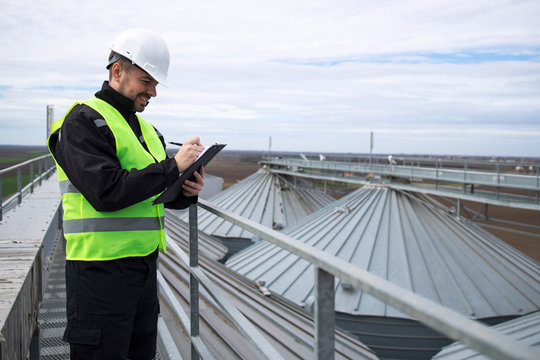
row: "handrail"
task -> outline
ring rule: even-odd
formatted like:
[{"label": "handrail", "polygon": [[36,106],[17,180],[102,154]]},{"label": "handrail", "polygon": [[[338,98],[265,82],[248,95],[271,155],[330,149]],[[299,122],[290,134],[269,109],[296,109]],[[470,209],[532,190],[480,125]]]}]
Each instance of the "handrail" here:
[{"label": "handrail", "polygon": [[[36,158],[25,161],[22,163],[11,166],[11,167],[0,170],[0,222],[3,217],[3,212],[9,210],[17,204],[21,204],[23,196],[29,193],[33,193],[34,185],[36,184],[41,185],[42,180],[48,177],[55,169],[55,164],[52,160],[52,155],[48,154]],[[2,198],[2,176],[12,171],[17,171],[17,189],[16,193],[5,201]],[[30,181],[26,186],[22,187],[22,168],[27,165],[29,165]],[[34,163],[38,162],[38,177],[34,179]]]},{"label": "handrail", "polygon": [[275,349],[245,317],[234,305],[203,272],[198,265],[198,241],[197,218],[197,204],[192,204],[189,208],[190,219],[189,224],[190,249],[189,256],[175,243],[168,238],[166,246],[175,252],[181,262],[189,269],[190,275],[190,317],[189,319],[172,293],[162,275],[159,274],[158,279],[164,294],[174,310],[185,330],[190,336],[192,344],[192,359],[198,359],[199,355],[204,359],[212,359],[213,357],[200,338],[198,329],[199,321],[199,311],[198,307],[199,295],[199,285],[203,286],[218,306],[221,311],[231,322],[248,340],[253,347],[259,354],[261,359],[278,360],[283,358]]},{"label": "handrail", "polygon": [[502,172],[498,165],[494,171],[477,170],[473,170],[468,166],[469,162],[465,162],[462,169],[450,168],[445,168],[438,166],[433,167],[427,166],[420,166],[392,164],[376,164],[336,161],[303,160],[287,158],[288,159],[265,159],[258,163],[263,164],[282,166],[293,166],[298,168],[357,173],[370,173],[385,176],[408,178],[418,178],[437,181],[444,181],[463,184],[472,184],[497,187],[525,189],[535,191],[540,191],[540,165],[534,165],[535,172],[528,174],[519,174],[507,172]]},{"label": "handrail", "polygon": [[[3,217],[3,212],[12,208],[17,204],[21,204],[23,196],[29,193],[33,193],[34,185],[37,183],[41,185],[42,180],[48,177],[54,169],[54,163],[52,160],[52,155],[48,154],[32,159],[31,159],[19,164],[14,165],[8,168],[0,170],[0,222]],[[5,201],[2,198],[2,175],[17,170],[17,189],[16,193]],[[26,186],[22,187],[22,168],[27,165],[29,165],[30,181]],[[38,177],[34,179],[34,163],[38,161]]]},{"label": "handrail", "polygon": [[[306,260],[315,266],[316,281],[323,284],[316,284],[316,289],[321,288],[321,292],[316,294],[316,304],[332,302],[323,294],[329,295],[327,290],[332,286],[335,276],[348,283],[366,292],[454,340],[459,341],[482,353],[497,359],[531,360],[540,358],[540,351],[523,345],[496,331],[453,310],[398,286],[365,270],[320,250],[298,241],[286,235],[214,205],[199,198],[199,206],[204,209]],[[334,327],[327,324],[333,324],[334,319],[328,319],[328,316],[335,316],[333,311],[327,312],[315,310],[316,339],[315,350],[317,359],[329,359],[328,354],[333,358],[334,345],[333,340]],[[332,299],[335,294],[331,291]]]},{"label": "handrail", "polygon": [[14,165],[8,168],[2,169],[0,171],[0,175],[2,175],[6,174],[6,173],[17,169],[17,168],[25,166],[37,161],[48,158],[52,158],[52,155],[50,154],[46,154],[39,157],[32,159],[30,159],[22,163]]}]

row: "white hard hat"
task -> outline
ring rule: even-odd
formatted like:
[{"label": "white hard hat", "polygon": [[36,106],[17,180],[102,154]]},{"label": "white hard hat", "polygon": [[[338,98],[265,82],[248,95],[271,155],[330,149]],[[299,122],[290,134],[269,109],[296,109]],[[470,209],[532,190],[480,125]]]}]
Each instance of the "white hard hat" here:
[{"label": "white hard hat", "polygon": [[[153,31],[146,29],[135,28],[127,30],[118,35],[115,40],[111,43],[110,48],[113,52],[123,56],[128,59],[150,75],[157,81],[164,85],[166,83],[170,58],[168,47],[165,41],[160,35]],[[109,64],[109,66],[118,59],[114,55]]]}]

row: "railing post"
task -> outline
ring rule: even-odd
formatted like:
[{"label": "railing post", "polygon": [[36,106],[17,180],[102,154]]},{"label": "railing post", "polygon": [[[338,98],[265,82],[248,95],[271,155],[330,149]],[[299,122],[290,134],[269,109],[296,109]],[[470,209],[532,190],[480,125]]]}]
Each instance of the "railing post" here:
[{"label": "railing post", "polygon": [[39,161],[38,162],[38,178],[39,184],[41,187],[42,183],[42,164],[44,168],[45,161],[43,158],[43,165],[41,160]]},{"label": "railing post", "polygon": [[463,191],[464,195],[466,193],[467,183],[467,176],[468,164],[465,160],[464,165],[464,169],[463,186]]},{"label": "railing post", "polygon": [[[536,189],[540,188],[540,173],[538,172],[539,166],[536,166]],[[538,190],[536,190],[535,201],[538,205]]]},{"label": "railing post", "polygon": [[34,168],[33,163],[30,163],[30,170],[29,168],[30,174],[30,192],[33,193],[34,191]]},{"label": "railing post", "polygon": [[[190,332],[192,341],[191,342],[191,360],[199,360],[199,354],[193,342],[193,338],[199,336],[199,282],[190,269]],[[189,262],[190,268],[198,267],[198,233],[197,204],[191,204],[189,207],[189,237],[190,243]]]},{"label": "railing post", "polygon": [[18,197],[17,195],[18,203],[19,204],[21,204],[22,200],[22,174],[21,167],[18,167],[17,170],[17,189]]},{"label": "railing post", "polygon": [[315,307],[314,311],[315,319],[315,358],[319,360],[334,360],[335,336],[335,305],[334,282],[334,276],[326,271],[315,266]]}]

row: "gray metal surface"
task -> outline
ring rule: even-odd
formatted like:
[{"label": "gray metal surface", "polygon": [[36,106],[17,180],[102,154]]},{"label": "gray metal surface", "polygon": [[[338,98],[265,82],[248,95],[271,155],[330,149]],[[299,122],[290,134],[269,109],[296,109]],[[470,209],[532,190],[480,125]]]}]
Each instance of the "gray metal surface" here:
[{"label": "gray metal surface", "polygon": [[46,360],[69,360],[69,344],[62,340],[64,331],[67,324],[66,315],[66,298],[65,275],[65,251],[61,231],[58,231],[57,236],[52,253],[51,253],[53,262],[50,266],[47,285],[45,289],[39,312],[39,319],[41,331],[40,341],[41,355],[41,359]]},{"label": "gray metal surface", "polygon": [[216,195],[222,191],[224,181],[223,178],[211,175],[212,174],[205,173],[204,185],[201,191],[198,196],[203,199],[208,199]]},{"label": "gray metal surface", "polygon": [[[286,359],[304,359],[313,358],[314,335],[313,330],[313,319],[310,315],[281,299],[265,296],[257,285],[238,276],[219,263],[201,254],[199,261],[200,268],[206,275]],[[205,289],[201,289],[200,310],[200,336],[215,357],[221,359],[254,359],[259,357],[249,344],[247,339],[222,315],[218,312],[215,300]],[[183,308],[185,313],[189,313],[189,273],[184,264],[170,251],[166,256],[160,256],[160,271],[174,290],[177,300]],[[336,335],[336,359],[376,359],[374,355],[357,340],[339,331]],[[189,359],[189,343],[186,331],[178,322],[168,302],[162,302],[162,314],[183,357]],[[170,234],[169,239],[176,242],[176,235]]]},{"label": "gray metal surface", "polygon": [[271,159],[261,161],[261,163],[291,167],[338,171],[353,173],[367,173],[406,178],[417,178],[426,179],[443,182],[451,182],[498,187],[516,188],[536,191],[540,191],[540,180],[538,172],[529,174],[503,173],[495,171],[487,171],[469,170],[466,162],[463,163],[463,169],[436,167],[430,167],[412,166],[392,164],[372,164],[356,163],[336,161],[321,161],[289,159]]},{"label": "gray metal surface", "polygon": [[[350,263],[473,318],[485,318],[499,316],[520,315],[537,310],[540,306],[540,267],[536,262],[474,225],[447,214],[423,197],[373,185],[365,187],[287,228],[284,233],[304,243],[325,251]],[[309,263],[270,243],[260,242],[233,257],[226,262],[229,268],[255,281],[264,280],[270,290],[303,306],[313,294],[313,272]],[[402,313],[339,281],[336,285],[336,311],[353,314],[404,317]]]},{"label": "gray metal surface", "polygon": [[[538,349],[540,349],[540,312],[536,312],[493,326],[493,329],[512,338],[525,345]],[[476,351],[468,348],[460,343],[453,343],[445,348],[432,359],[435,360],[461,360],[465,359],[484,360],[490,360],[487,356],[480,354]]]},{"label": "gray metal surface", "polygon": [[238,225],[266,240],[296,255],[349,284],[354,288],[359,289],[388,304],[454,340],[462,342],[479,351],[496,359],[536,360],[540,357],[540,352],[523,345],[473,320],[451,309],[396,285],[357,266],[353,265],[322,250],[315,248],[284,234],[267,228],[248,219],[243,218],[231,212],[212,205],[203,200],[198,203],[202,208]]},{"label": "gray metal surface", "polygon": [[[483,162],[477,165],[480,170],[470,170],[467,160],[455,165],[453,161],[448,168],[443,168],[441,163],[425,164],[415,166],[382,164],[370,164],[354,162],[336,161],[309,161],[293,159],[269,159],[260,162],[272,166],[273,172],[285,175],[344,182],[356,184],[365,184],[373,182],[383,182],[393,187],[430,194],[469,200],[496,205],[535,210],[540,210],[540,165],[534,165],[533,171],[526,174],[519,174],[508,172],[509,166],[505,165],[506,172],[500,170],[503,166],[498,163]],[[478,186],[483,186],[482,190],[478,191]],[[410,183],[405,186],[403,182]]]},{"label": "gray metal surface", "polygon": [[[189,228],[188,223],[181,219],[183,212],[175,210],[166,209],[165,226],[167,234],[176,240],[178,244],[185,252],[189,252]],[[198,247],[199,253],[210,259],[218,261],[224,260],[228,252],[228,248],[221,242],[215,238],[202,232],[199,232],[198,241]]]},{"label": "gray metal surface", "polygon": [[[280,229],[297,221],[303,217],[315,211],[334,200],[334,199],[320,191],[309,187],[304,183],[300,181],[295,185],[294,180],[274,174],[267,169],[263,168],[217,195],[208,200],[213,203],[273,229]],[[200,211],[199,216],[199,229],[208,234],[225,239],[232,238],[236,239],[240,238],[251,240],[253,235],[239,227],[232,224],[208,212]],[[187,213],[181,218],[187,222]]]},{"label": "gray metal surface", "polygon": [[43,182],[42,186],[36,188],[33,194],[22,199],[22,203],[12,210],[5,214],[0,224],[0,340],[0,356],[9,356],[16,358],[26,355],[25,351],[29,346],[37,321],[37,312],[41,295],[42,264],[40,255],[42,242],[49,226],[55,219],[60,201],[60,195],[57,182],[50,179]]}]

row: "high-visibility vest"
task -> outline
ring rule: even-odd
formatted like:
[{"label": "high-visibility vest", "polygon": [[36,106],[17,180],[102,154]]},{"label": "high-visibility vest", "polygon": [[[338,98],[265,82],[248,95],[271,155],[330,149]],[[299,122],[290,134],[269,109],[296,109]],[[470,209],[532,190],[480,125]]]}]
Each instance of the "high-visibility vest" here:
[{"label": "high-visibility vest", "polygon": [[[66,260],[109,260],[127,257],[148,255],[158,247],[165,252],[166,244],[164,228],[164,204],[155,205],[151,204],[157,195],[123,209],[109,212],[97,211],[71,183],[63,169],[56,162],[64,212],[63,219],[63,227],[66,240]],[[82,103],[97,111],[103,118],[94,122],[105,121],[114,135],[117,156],[124,170],[141,169],[155,162],[166,159],[165,150],[153,126],[137,115],[144,140],[150,152],[146,151],[122,115],[112,106],[106,102],[95,97]],[[51,136],[57,136],[66,116],[54,123],[48,141],[49,149]],[[75,106],[80,103],[75,103],[68,112]]]}]

